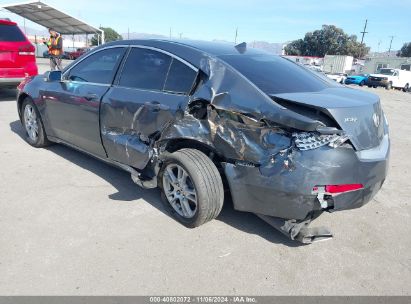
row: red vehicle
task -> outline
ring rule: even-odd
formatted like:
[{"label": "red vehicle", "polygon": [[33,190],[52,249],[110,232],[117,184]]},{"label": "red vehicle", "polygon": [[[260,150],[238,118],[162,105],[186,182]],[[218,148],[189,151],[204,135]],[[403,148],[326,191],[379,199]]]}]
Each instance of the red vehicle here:
[{"label": "red vehicle", "polygon": [[35,57],[35,48],[20,29],[15,22],[12,22],[6,19],[0,19],[0,87],[16,87],[25,77],[38,75],[38,70]]},{"label": "red vehicle", "polygon": [[68,55],[69,59],[74,60],[81,56],[82,55],[90,50],[90,48],[79,48],[75,51],[69,52]]}]

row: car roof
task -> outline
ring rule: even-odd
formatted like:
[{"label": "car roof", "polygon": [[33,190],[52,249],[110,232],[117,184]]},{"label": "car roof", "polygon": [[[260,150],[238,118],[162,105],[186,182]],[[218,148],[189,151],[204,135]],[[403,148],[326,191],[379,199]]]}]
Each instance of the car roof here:
[{"label": "car roof", "polygon": [[257,54],[268,54],[261,50],[247,47],[241,48],[243,46],[236,47],[235,43],[225,42],[215,42],[196,40],[180,39],[182,40],[155,39],[142,39],[140,40],[125,40],[117,41],[110,44],[122,44],[137,45],[152,46],[154,44],[159,48],[170,50],[171,49],[179,49],[182,47],[195,51],[205,53],[209,55],[216,56],[229,55],[250,54],[248,55]]},{"label": "car roof", "polygon": [[6,25],[15,26],[18,24],[7,19],[0,19],[0,24]]}]

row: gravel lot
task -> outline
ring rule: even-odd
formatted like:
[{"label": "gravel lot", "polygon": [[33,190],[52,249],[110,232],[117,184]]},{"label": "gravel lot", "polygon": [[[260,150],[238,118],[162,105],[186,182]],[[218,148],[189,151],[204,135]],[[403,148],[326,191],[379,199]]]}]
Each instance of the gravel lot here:
[{"label": "gravel lot", "polygon": [[363,88],[379,95],[390,124],[392,145],[389,177],[381,190],[372,202],[360,209],[323,215],[313,225],[327,225],[334,233],[334,240],[302,246],[290,241],[254,215],[235,211],[228,201],[218,219],[194,230],[187,229],[169,217],[162,208],[158,190],[143,190],[133,184],[128,174],[61,145],[55,145],[47,149],[34,149],[24,141],[24,132],[17,118],[14,90],[0,91],[0,232],[0,295],[150,295],[154,294],[181,295],[235,295],[411,295],[411,234],[410,215],[411,163],[409,159],[411,139],[411,93]]}]

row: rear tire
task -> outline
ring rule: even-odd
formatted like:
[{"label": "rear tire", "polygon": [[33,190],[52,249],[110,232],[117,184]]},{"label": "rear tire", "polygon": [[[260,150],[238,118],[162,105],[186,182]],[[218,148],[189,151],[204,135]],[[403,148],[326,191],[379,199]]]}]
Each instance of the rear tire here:
[{"label": "rear tire", "polygon": [[21,111],[23,128],[24,126],[26,133],[26,139],[29,144],[35,147],[39,148],[44,147],[49,145],[50,143],[47,138],[41,118],[36,106],[34,104],[32,100],[28,97],[23,100]]},{"label": "rear tire", "polygon": [[403,91],[404,92],[408,92],[409,90],[409,84],[408,83],[404,86]]},{"label": "rear tire", "polygon": [[181,149],[169,155],[163,164],[159,176],[159,184],[162,191],[162,200],[167,210],[169,210],[174,218],[187,227],[192,228],[197,227],[217,217],[222,208],[224,199],[224,190],[222,180],[218,170],[212,161],[204,154],[198,150],[190,149]]},{"label": "rear tire", "polygon": [[[363,79],[359,84],[359,86],[362,86],[360,87],[364,86],[365,83]],[[370,86],[369,85],[369,87],[370,87]]]}]

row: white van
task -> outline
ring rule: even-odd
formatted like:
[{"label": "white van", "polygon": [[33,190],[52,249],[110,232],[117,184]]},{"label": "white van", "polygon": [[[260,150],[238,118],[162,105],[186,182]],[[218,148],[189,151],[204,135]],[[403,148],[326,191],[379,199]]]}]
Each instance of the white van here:
[{"label": "white van", "polygon": [[370,74],[369,79],[368,77],[367,85],[370,87],[382,86],[388,89],[394,88],[403,89],[405,92],[408,91],[411,85],[411,71],[401,70],[399,69],[381,68],[377,74]]}]

